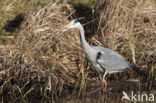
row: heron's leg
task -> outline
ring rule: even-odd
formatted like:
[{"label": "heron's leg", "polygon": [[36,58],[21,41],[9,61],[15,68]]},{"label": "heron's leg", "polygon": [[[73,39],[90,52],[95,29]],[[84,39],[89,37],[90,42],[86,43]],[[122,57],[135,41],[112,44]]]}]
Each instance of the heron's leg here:
[{"label": "heron's leg", "polygon": [[107,88],[107,82],[103,76],[102,82],[102,86],[104,90],[105,92]]},{"label": "heron's leg", "polygon": [[102,78],[102,87],[98,88],[95,90],[89,93],[88,95],[92,94],[96,92],[101,89],[102,91],[106,91],[107,85],[107,81],[106,83],[105,77],[107,73],[107,72],[106,70]]},{"label": "heron's leg", "polygon": [[[105,91],[103,90],[105,85],[104,86],[103,79],[104,75],[101,77],[100,75],[100,80],[102,80],[102,86],[101,86],[98,88],[89,93],[88,95],[90,95],[100,90]],[[105,73],[105,75],[106,75],[106,74]],[[105,79],[104,78],[104,80],[105,80]]]},{"label": "heron's leg", "polygon": [[105,71],[105,72],[102,79],[102,87],[104,90],[105,92],[107,88],[107,80],[106,82],[105,77],[107,73],[107,71]]}]

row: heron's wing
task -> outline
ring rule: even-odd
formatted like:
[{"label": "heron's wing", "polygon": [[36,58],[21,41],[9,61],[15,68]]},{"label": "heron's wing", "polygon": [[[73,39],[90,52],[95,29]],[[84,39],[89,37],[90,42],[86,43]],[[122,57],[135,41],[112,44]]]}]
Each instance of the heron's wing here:
[{"label": "heron's wing", "polygon": [[98,51],[97,58],[96,58],[98,63],[104,68],[111,71],[122,71],[127,68],[130,68],[129,63],[125,61],[121,55],[110,49],[101,47],[95,47],[97,46],[93,47],[94,48]]}]

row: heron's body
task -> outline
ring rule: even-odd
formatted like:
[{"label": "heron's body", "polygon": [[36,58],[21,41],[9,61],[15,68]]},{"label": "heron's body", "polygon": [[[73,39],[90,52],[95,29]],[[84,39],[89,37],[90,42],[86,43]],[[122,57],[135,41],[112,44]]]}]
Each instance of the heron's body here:
[{"label": "heron's body", "polygon": [[122,56],[110,49],[102,47],[96,46],[94,46],[93,49],[95,49],[97,51],[97,55],[95,60],[94,60],[97,67],[97,68],[101,68],[99,69],[102,73],[106,72],[110,74],[112,73],[125,71],[126,69],[130,69],[131,67],[129,63],[124,60]]},{"label": "heron's body", "polygon": [[114,51],[108,48],[106,48],[98,46],[90,46],[85,39],[84,32],[84,30],[82,26],[80,25],[79,24],[78,28],[80,31],[80,38],[82,47],[87,56],[87,57],[93,65],[95,68],[96,66],[97,71],[101,72],[102,73],[106,73],[105,76],[108,72],[109,73],[121,72],[127,69],[130,69],[131,68],[129,63],[125,61],[121,55]]},{"label": "heron's body", "polygon": [[74,28],[79,29],[80,33],[80,38],[82,47],[85,53],[92,64],[97,70],[98,71],[104,74],[103,78],[103,82],[105,82],[105,80],[104,79],[107,73],[111,74],[112,73],[125,71],[127,69],[131,69],[131,66],[129,62],[128,64],[128,62],[124,60],[122,56],[116,52],[110,49],[98,46],[90,46],[85,39],[84,33],[84,29],[78,20],[74,20],[69,24],[68,24],[66,28]]}]

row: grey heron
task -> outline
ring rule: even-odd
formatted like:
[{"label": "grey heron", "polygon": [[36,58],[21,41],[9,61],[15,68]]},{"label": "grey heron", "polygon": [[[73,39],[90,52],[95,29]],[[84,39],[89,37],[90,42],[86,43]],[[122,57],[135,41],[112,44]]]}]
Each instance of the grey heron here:
[{"label": "grey heron", "polygon": [[110,74],[118,72],[122,72],[128,69],[131,69],[131,64],[129,62],[125,61],[123,57],[121,55],[114,51],[108,48],[106,48],[98,46],[90,46],[87,42],[85,38],[84,31],[84,29],[80,22],[76,19],[73,20],[68,24],[62,28],[64,32],[65,30],[66,32],[66,30],[74,28],[79,30],[80,32],[80,39],[83,50],[85,53],[87,57],[92,64],[96,69],[99,72],[103,73],[102,85],[103,84],[105,84],[105,91],[106,89],[107,83],[105,79],[105,76],[108,74]]}]

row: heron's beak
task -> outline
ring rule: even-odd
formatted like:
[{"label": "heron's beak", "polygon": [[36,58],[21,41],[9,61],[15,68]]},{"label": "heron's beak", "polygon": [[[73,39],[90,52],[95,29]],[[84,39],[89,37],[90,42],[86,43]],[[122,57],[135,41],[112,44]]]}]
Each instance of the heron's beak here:
[{"label": "heron's beak", "polygon": [[61,28],[62,33],[63,32],[64,32],[73,24],[68,24],[64,26]]}]

